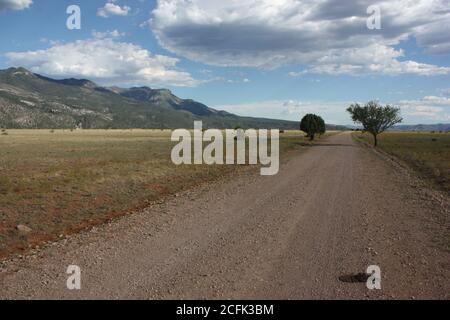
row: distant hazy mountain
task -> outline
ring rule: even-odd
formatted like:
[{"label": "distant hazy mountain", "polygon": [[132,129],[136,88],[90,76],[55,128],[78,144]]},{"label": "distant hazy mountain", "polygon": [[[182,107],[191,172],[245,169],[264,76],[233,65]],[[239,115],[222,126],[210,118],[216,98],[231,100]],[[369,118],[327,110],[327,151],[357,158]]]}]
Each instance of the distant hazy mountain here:
[{"label": "distant hazy mountain", "polygon": [[[223,111],[218,111],[196,101],[182,99],[172,94],[170,90],[142,87],[126,89],[115,87],[102,87],[87,79],[70,79],[56,80],[33,73],[23,68],[11,68],[4,70],[0,70],[0,126],[7,128],[73,128],[77,127],[88,128],[192,128],[194,120],[202,120],[205,128],[233,128],[237,127],[248,128],[264,128],[297,129],[299,122],[246,117],[242,117]],[[335,125],[328,128],[335,129]]]},{"label": "distant hazy mountain", "polygon": [[396,126],[391,130],[406,131],[434,131],[438,132],[441,131],[446,132],[450,132],[450,124],[419,124],[417,125],[400,125]]}]

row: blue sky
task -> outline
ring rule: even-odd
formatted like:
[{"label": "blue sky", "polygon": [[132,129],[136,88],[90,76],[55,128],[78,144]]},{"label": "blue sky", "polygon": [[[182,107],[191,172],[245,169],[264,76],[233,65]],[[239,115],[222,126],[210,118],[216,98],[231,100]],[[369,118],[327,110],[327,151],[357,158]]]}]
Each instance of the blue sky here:
[{"label": "blue sky", "polygon": [[[226,1],[204,0],[162,0],[158,1],[122,0],[67,1],[63,0],[0,0],[0,68],[23,66],[35,72],[56,78],[74,77],[91,79],[102,85],[167,87],[180,97],[198,100],[210,106],[243,115],[299,120],[305,113],[313,112],[322,115],[328,123],[345,124],[352,123],[344,109],[351,103],[375,100],[400,106],[406,123],[427,123],[450,122],[450,5],[448,0],[421,1],[399,0],[382,1],[290,0],[232,0]],[[66,8],[74,3],[81,8],[81,30],[68,30]],[[368,8],[374,5],[380,9],[380,29],[367,28],[367,20],[375,16],[367,13]]]}]

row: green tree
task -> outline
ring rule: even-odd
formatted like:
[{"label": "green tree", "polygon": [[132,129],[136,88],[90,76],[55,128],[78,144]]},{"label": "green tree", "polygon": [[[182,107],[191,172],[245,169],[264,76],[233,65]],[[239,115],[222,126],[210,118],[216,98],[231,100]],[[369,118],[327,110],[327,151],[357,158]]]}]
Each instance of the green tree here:
[{"label": "green tree", "polygon": [[301,130],[307,133],[307,137],[311,138],[310,139],[310,140],[314,140],[316,134],[324,134],[326,130],[325,122],[324,121],[321,117],[314,114],[306,114],[302,119],[300,123],[300,130]]},{"label": "green tree", "polygon": [[400,116],[400,109],[389,105],[383,106],[379,105],[377,101],[370,101],[363,107],[358,104],[352,104],[347,110],[351,115],[353,121],[362,125],[365,131],[366,131],[373,135],[374,141],[374,146],[378,146],[378,135],[382,133],[391,127],[403,120]]}]

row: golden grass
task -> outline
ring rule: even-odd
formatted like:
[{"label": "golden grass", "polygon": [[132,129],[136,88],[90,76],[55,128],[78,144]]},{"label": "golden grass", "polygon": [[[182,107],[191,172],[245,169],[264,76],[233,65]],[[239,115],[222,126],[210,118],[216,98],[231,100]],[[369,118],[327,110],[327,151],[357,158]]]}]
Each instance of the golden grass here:
[{"label": "golden grass", "polygon": [[[132,130],[6,130],[0,137],[0,257],[17,251],[26,249],[45,240],[55,239],[58,235],[75,232],[145,206],[151,201],[193,186],[204,181],[213,180],[237,170],[240,166],[224,166],[188,165],[176,166],[171,162],[170,153],[174,143],[170,142],[171,130]],[[280,149],[282,155],[306,141],[301,131],[287,131],[281,135]],[[15,228],[20,224],[26,225],[34,230],[29,235],[20,235]]]},{"label": "golden grass", "polygon": [[[445,192],[450,193],[450,133],[409,132],[387,132],[379,135],[379,148],[395,156],[400,159],[408,165],[421,177],[431,182],[437,187]],[[372,144],[372,138],[369,134],[355,133],[354,137]]]}]

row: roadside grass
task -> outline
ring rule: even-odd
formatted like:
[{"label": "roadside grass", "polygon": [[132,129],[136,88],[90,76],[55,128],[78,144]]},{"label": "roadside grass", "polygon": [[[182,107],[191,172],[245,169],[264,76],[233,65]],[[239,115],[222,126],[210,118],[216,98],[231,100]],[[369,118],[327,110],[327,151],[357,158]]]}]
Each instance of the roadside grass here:
[{"label": "roadside grass", "polygon": [[[43,242],[53,240],[64,234],[74,233],[147,206],[151,202],[206,181],[211,181],[239,170],[245,166],[231,165],[186,165],[176,166],[171,161],[170,155],[172,147],[177,144],[170,141],[171,130],[149,130],[134,129],[130,130],[8,130],[8,135],[0,136],[0,258],[26,250]],[[307,141],[301,131],[287,131],[281,135],[280,152],[281,158]],[[15,229],[20,223],[33,229],[29,234],[21,234]]]},{"label": "roadside grass", "polygon": [[[450,133],[411,132],[385,132],[379,136],[379,148],[403,161],[408,165],[422,178],[430,182],[439,189],[450,195]],[[358,132],[353,134],[356,139],[372,144],[372,137],[367,133],[363,134]]]}]

